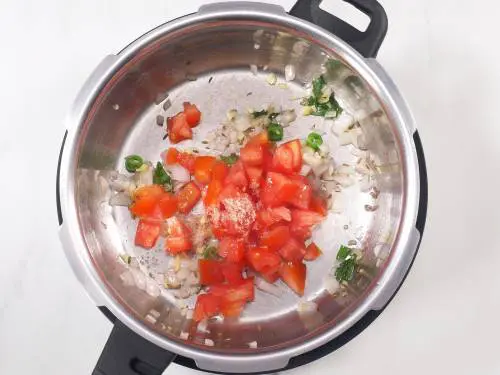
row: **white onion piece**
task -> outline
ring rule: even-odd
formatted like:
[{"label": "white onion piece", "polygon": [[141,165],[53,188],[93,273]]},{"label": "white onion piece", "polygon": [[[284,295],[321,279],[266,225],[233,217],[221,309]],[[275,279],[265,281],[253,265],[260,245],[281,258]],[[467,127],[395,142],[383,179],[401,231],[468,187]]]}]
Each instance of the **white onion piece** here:
[{"label": "white onion piece", "polygon": [[253,75],[257,75],[258,71],[258,69],[256,65],[255,64],[251,64],[250,67],[250,71],[251,71]]},{"label": "white onion piece", "polygon": [[295,68],[293,65],[289,64],[285,66],[285,80],[288,81],[293,81],[295,78]]},{"label": "white onion piece", "polygon": [[206,338],[204,343],[205,343],[206,346],[210,346],[213,347],[214,345],[214,341],[210,339]]},{"label": "white onion piece", "polygon": [[194,311],[192,309],[188,309],[186,313],[186,319],[192,319],[194,314]]},{"label": "white onion piece", "polygon": [[168,166],[167,169],[170,174],[171,178],[175,181],[180,182],[189,182],[190,180],[190,176],[189,172],[185,168],[181,166],[176,164],[177,165]]},{"label": "white onion piece", "polygon": [[[240,132],[243,132],[252,126],[251,125],[251,124],[249,116],[245,114],[245,115],[237,115],[234,121],[234,128]],[[237,138],[237,133],[236,136]]]},{"label": "white onion piece", "polygon": [[289,110],[283,111],[280,115],[279,122],[285,127],[287,126],[292,122],[296,120],[297,116],[296,112],[292,109],[293,110]]},{"label": "white onion piece", "polygon": [[310,165],[304,164],[303,163],[300,173],[302,176],[306,176],[310,173],[312,169]]},{"label": "white onion piece", "polygon": [[146,293],[151,296],[154,297],[156,297],[160,296],[161,292],[160,288],[158,286],[155,281],[151,279],[147,279],[146,282]]},{"label": "white onion piece", "polygon": [[198,332],[209,333],[209,331],[207,329],[208,323],[207,319],[205,319],[198,323],[197,330]]},{"label": "white onion piece", "polygon": [[134,176],[135,181],[137,186],[143,186],[152,185],[153,183],[153,171],[151,167],[150,166],[147,170],[140,172],[136,172]]},{"label": "white onion piece", "polygon": [[353,177],[348,175],[342,174],[337,174],[332,177],[338,184],[339,184],[343,187],[348,187],[353,185],[355,181]]},{"label": "white onion piece", "polygon": [[256,349],[258,347],[258,343],[255,341],[251,341],[253,342],[248,343],[249,348],[254,349]]},{"label": "white onion piece", "polygon": [[317,311],[317,307],[318,307],[316,303],[311,301],[300,301],[297,308],[299,314],[307,314],[312,313]]},{"label": "white onion piece", "polygon": [[129,206],[132,202],[129,194],[127,193],[120,192],[110,197],[109,204],[112,206]]},{"label": "white onion piece", "polygon": [[112,190],[119,192],[121,192],[128,191],[129,187],[131,184],[131,179],[127,176],[121,174],[117,174],[117,176],[112,176],[109,183]]},{"label": "white onion piece", "polygon": [[327,277],[324,284],[325,286],[325,288],[328,293],[333,295],[334,294],[339,290],[340,286],[339,282],[336,279],[332,277]]},{"label": "white onion piece", "polygon": [[283,292],[280,288],[273,284],[271,284],[267,282],[263,279],[257,276],[254,279],[255,285],[258,289],[269,294],[273,295],[277,297],[281,296]]},{"label": "white onion piece", "polygon": [[183,340],[187,340],[189,337],[189,333],[187,332],[182,331],[179,336],[179,338]]}]

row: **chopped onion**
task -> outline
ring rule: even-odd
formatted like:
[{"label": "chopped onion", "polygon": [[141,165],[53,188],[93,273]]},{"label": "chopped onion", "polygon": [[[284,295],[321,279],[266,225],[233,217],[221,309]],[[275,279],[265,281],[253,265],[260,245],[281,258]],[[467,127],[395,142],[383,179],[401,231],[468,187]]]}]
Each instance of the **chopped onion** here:
[{"label": "chopped onion", "polygon": [[161,291],[157,284],[154,280],[150,279],[147,279],[146,282],[146,293],[151,296],[153,297],[157,297],[160,296],[161,292]]},{"label": "chopped onion", "polygon": [[170,174],[171,178],[175,181],[180,182],[189,182],[190,180],[190,176],[189,171],[188,171],[183,167],[179,165],[175,164],[176,165],[167,166],[167,169]]},{"label": "chopped onion", "polygon": [[214,345],[214,341],[210,339],[206,338],[204,342],[206,346],[210,346],[213,347]]},{"label": "chopped onion", "polygon": [[251,64],[250,67],[250,69],[253,75],[257,75],[258,71],[258,69],[256,65],[255,64]]},{"label": "chopped onion", "polygon": [[208,323],[207,319],[205,319],[198,323],[197,330],[198,332],[209,333],[209,331],[207,329]]},{"label": "chopped onion", "polygon": [[289,64],[285,66],[285,80],[288,81],[293,81],[295,78],[295,68],[293,65]]},{"label": "chopped onion", "polygon": [[254,349],[256,349],[258,347],[258,343],[255,341],[251,341],[253,342],[248,343],[249,348]]},{"label": "chopped onion", "polygon": [[308,164],[303,164],[301,169],[300,173],[302,176],[306,176],[310,173],[312,169],[311,166],[307,165]]},{"label": "chopped onion", "polygon": [[153,183],[153,172],[151,167],[150,166],[145,170],[140,172],[136,172],[134,176],[134,179],[138,187],[143,186],[152,185]]},{"label": "chopped onion", "polygon": [[327,277],[324,284],[325,286],[325,288],[328,293],[333,295],[334,294],[339,290],[340,286],[339,282],[336,279],[332,277]]},{"label": "chopped onion", "polygon": [[280,288],[273,284],[271,284],[267,282],[263,279],[257,276],[254,278],[255,282],[255,286],[260,290],[267,293],[275,296],[278,297],[282,295],[282,291]]},{"label": "chopped onion", "polygon": [[116,176],[112,176],[110,179],[109,184],[111,189],[118,192],[123,192],[128,191],[129,187],[130,186],[132,182],[130,178],[129,177],[122,174],[117,174]]},{"label": "chopped onion", "polygon": [[129,194],[127,193],[120,192],[110,197],[109,204],[112,206],[129,206],[132,202]]},{"label": "chopped onion", "polygon": [[302,301],[300,302],[299,302],[297,310],[298,310],[299,314],[304,314],[313,313],[313,312],[317,311],[317,307],[318,307],[316,303],[311,301]]},{"label": "chopped onion", "polygon": [[179,339],[186,340],[189,338],[189,333],[187,332],[182,331],[179,336],[181,338]]},{"label": "chopped onion", "polygon": [[290,110],[286,110],[281,113],[280,116],[279,120],[281,124],[283,127],[287,127],[290,123],[296,120],[297,116],[297,115],[294,109]]},{"label": "chopped onion", "polygon": [[194,314],[194,311],[192,309],[188,309],[186,313],[186,319],[192,319]]}]

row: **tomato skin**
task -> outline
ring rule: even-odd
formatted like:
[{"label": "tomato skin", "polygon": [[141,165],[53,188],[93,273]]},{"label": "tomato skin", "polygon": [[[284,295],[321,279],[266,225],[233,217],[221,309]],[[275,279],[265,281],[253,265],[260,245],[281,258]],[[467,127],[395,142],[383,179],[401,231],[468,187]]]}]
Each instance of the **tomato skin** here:
[{"label": "tomato skin", "polygon": [[289,142],[288,142],[281,145],[275,150],[273,158],[272,165],[273,170],[287,174],[299,173],[302,167],[302,148],[301,144],[299,140],[294,140]]},{"label": "tomato skin", "polygon": [[190,127],[195,127],[200,123],[201,119],[201,113],[197,107],[197,106],[188,102],[184,102],[183,105],[184,109],[184,113],[186,117],[186,120]]},{"label": "tomato skin", "polygon": [[164,219],[166,219],[171,217],[177,212],[178,202],[177,204],[177,199],[174,195],[167,192],[165,192],[158,202],[158,205]]},{"label": "tomato skin", "polygon": [[136,189],[133,194],[134,202],[130,205],[129,209],[132,214],[138,217],[143,218],[152,217],[156,213],[158,204],[161,198],[165,192],[163,188],[157,185],[146,185],[148,186],[143,186]]},{"label": "tomato skin", "polygon": [[192,234],[189,228],[182,222],[180,218],[174,216],[167,220],[167,236],[165,240],[164,250],[171,254],[176,254],[184,252],[191,250],[192,246],[191,236]]},{"label": "tomato skin", "polygon": [[189,182],[181,188],[177,194],[178,204],[178,208],[179,212],[185,214],[189,213],[199,200],[201,197],[201,192],[197,185],[193,182]]},{"label": "tomato skin", "polygon": [[326,217],[328,213],[327,204],[325,200],[321,198],[316,196],[312,196],[309,208],[309,210],[313,211],[319,214],[324,217]]},{"label": "tomato skin", "polygon": [[233,263],[237,263],[241,262],[244,258],[245,254],[245,246],[242,240],[230,237],[224,237],[219,243],[218,251],[218,255],[225,259],[228,262]]},{"label": "tomato skin", "polygon": [[304,247],[303,243],[292,237],[290,237],[282,247],[278,251],[284,260],[289,261],[300,261],[303,259],[306,252],[305,245]]},{"label": "tomato skin", "polygon": [[170,147],[167,151],[166,155],[165,156],[165,164],[170,165],[176,164],[178,160],[178,156],[179,152],[176,148],[172,147]]},{"label": "tomato skin", "polygon": [[303,296],[305,287],[305,283],[307,270],[305,265],[301,262],[296,261],[294,262],[287,262],[282,265],[279,271],[280,276],[283,281],[296,293],[300,296]]},{"label": "tomato skin", "polygon": [[180,112],[172,118],[167,118],[167,127],[169,138],[171,143],[175,144],[187,139],[192,139],[192,131],[187,121],[186,115],[184,113]]},{"label": "tomato skin", "polygon": [[313,242],[307,246],[306,251],[304,258],[304,260],[308,261],[312,261],[316,259],[320,256],[322,255],[322,253],[319,247]]},{"label": "tomato skin", "polygon": [[243,163],[240,160],[231,167],[227,176],[225,180],[225,184],[229,184],[233,185],[237,187],[243,191],[245,191],[248,185],[248,181]]},{"label": "tomato skin", "polygon": [[208,293],[198,295],[193,316],[193,321],[198,322],[213,317],[220,313],[222,303],[222,299],[219,297]]},{"label": "tomato skin", "polygon": [[186,152],[178,152],[177,157],[177,163],[179,164],[191,173],[191,174],[194,173],[195,167],[194,169],[196,158],[196,156],[190,153]]},{"label": "tomato skin", "polygon": [[210,182],[212,174],[212,170],[216,160],[216,158],[212,156],[200,156],[195,159],[194,165],[194,176],[197,181],[202,184],[207,184]]},{"label": "tomato skin", "polygon": [[279,225],[268,230],[263,232],[260,239],[260,245],[267,247],[270,251],[275,251],[279,249],[288,242],[290,238],[290,234],[288,226],[283,225]]},{"label": "tomato skin", "polygon": [[212,177],[211,175],[212,180],[215,180],[224,181],[229,171],[229,169],[227,165],[223,162],[219,160],[216,160],[212,169]]},{"label": "tomato skin", "polygon": [[312,235],[312,227],[324,220],[323,219],[323,216],[313,211],[306,210],[302,210],[294,209],[292,212],[292,221],[290,227],[290,231],[296,238],[304,240]]},{"label": "tomato skin", "polygon": [[243,263],[241,262],[239,263],[226,263],[222,264],[221,269],[221,271],[226,282],[230,285],[237,285],[244,281],[242,274],[243,268]]},{"label": "tomato skin", "polygon": [[224,282],[224,275],[223,275],[220,262],[215,260],[209,259],[199,259],[198,264],[200,280],[200,285],[211,285],[218,284]]},{"label": "tomato skin", "polygon": [[140,219],[136,230],[135,241],[135,245],[142,247],[146,249],[150,249],[155,245],[160,234],[161,228],[161,224],[152,222],[144,219]]},{"label": "tomato skin", "polygon": [[279,255],[275,253],[264,247],[254,247],[247,250],[246,257],[248,263],[255,271],[259,272],[268,273],[277,272],[279,268],[281,263],[281,259]]},{"label": "tomato skin", "polygon": [[223,188],[222,182],[220,180],[214,179],[213,179],[208,185],[204,199],[204,203],[206,207],[216,205],[218,201],[219,195]]},{"label": "tomato skin", "polygon": [[240,150],[240,159],[245,166],[261,166],[264,158],[263,147],[262,145],[249,143]]}]

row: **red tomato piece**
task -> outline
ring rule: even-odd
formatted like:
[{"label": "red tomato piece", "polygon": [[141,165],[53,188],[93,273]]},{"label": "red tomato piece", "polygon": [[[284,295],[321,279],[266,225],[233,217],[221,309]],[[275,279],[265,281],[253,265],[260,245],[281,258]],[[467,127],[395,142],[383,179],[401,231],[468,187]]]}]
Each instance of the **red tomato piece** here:
[{"label": "red tomato piece", "polygon": [[269,142],[267,130],[263,132],[259,133],[251,138],[247,143],[247,145],[267,146],[268,146]]},{"label": "red tomato piece", "polygon": [[215,180],[224,181],[229,171],[229,169],[227,165],[223,162],[219,160],[217,160],[214,165],[212,169],[212,177],[211,175],[212,180]]},{"label": "red tomato piece", "polygon": [[304,244],[296,239],[292,237],[290,237],[283,246],[279,249],[279,253],[283,258],[284,260],[289,261],[301,261],[304,257],[306,250]]},{"label": "red tomato piece", "polygon": [[242,275],[243,267],[243,263],[224,263],[221,268],[222,273],[225,280],[229,285],[235,285],[239,284],[244,280]]},{"label": "red tomato piece", "polygon": [[262,191],[261,189],[261,200],[264,207],[273,207],[280,206],[289,201],[293,200],[298,191],[299,187],[296,183],[286,176],[282,174],[274,172],[268,172]]},{"label": "red tomato piece", "polygon": [[141,218],[150,217],[154,216],[158,206],[159,201],[165,192],[163,188],[157,185],[148,185],[137,188],[134,192],[133,196],[134,200],[129,209],[132,214],[136,216]]},{"label": "red tomato piece", "polygon": [[254,300],[254,281],[253,276],[249,278],[245,279],[240,284],[234,285],[224,284],[212,285],[210,288],[210,293],[216,296],[222,297],[224,302],[230,303],[241,302],[250,302]]},{"label": "red tomato piece", "polygon": [[197,322],[210,318],[219,314],[221,309],[222,301],[220,297],[208,293],[198,295],[193,316],[194,321]]},{"label": "red tomato piece", "polygon": [[190,127],[195,127],[200,123],[201,117],[201,113],[197,107],[197,106],[188,102],[184,102],[183,105],[184,109],[184,113],[186,116],[187,123],[188,123]]},{"label": "red tomato piece", "polygon": [[296,261],[294,262],[287,262],[282,265],[279,272],[280,276],[285,283],[295,292],[300,296],[304,294],[306,275],[307,270],[305,265],[301,262]]},{"label": "red tomato piece", "polygon": [[138,224],[135,237],[135,245],[142,247],[146,249],[150,249],[155,245],[158,238],[160,234],[161,228],[161,224],[148,221],[148,220],[141,219]]},{"label": "red tomato piece", "polygon": [[245,306],[245,302],[228,302],[223,299],[222,298],[223,301],[221,305],[221,314],[225,317],[227,318],[236,317],[240,316]]},{"label": "red tomato piece", "polygon": [[266,246],[269,250],[274,251],[278,250],[290,240],[290,234],[288,226],[280,225],[266,231],[261,234],[260,243],[261,246]]},{"label": "red tomato piece", "polygon": [[207,188],[206,193],[204,198],[204,202],[205,206],[209,206],[216,205],[217,204],[220,193],[222,190],[223,186],[221,181],[216,179],[213,179],[209,184]]},{"label": "red tomato piece", "polygon": [[224,276],[222,272],[221,262],[215,260],[207,259],[199,259],[198,263],[200,280],[200,285],[211,285],[218,284],[224,282]]},{"label": "red tomato piece", "polygon": [[186,152],[179,152],[177,156],[177,162],[183,167],[191,173],[191,174],[194,173],[195,167],[196,156],[190,153]]},{"label": "red tomato piece", "polygon": [[324,217],[327,216],[328,212],[327,207],[327,202],[323,199],[319,197],[315,196],[312,196],[310,204],[309,210],[313,211],[319,214]]},{"label": "red tomato piece", "polygon": [[313,242],[309,244],[306,249],[306,253],[304,257],[304,260],[308,261],[312,261],[318,258],[322,253],[318,246]]},{"label": "red tomato piece", "polygon": [[246,172],[248,177],[249,185],[250,189],[255,190],[256,190],[261,187],[262,181],[263,172],[262,168],[256,167],[246,167]]},{"label": "red tomato piece", "polygon": [[189,182],[181,188],[177,194],[178,204],[178,208],[179,212],[185,214],[189,213],[199,200],[201,197],[201,192],[197,185],[193,182]]},{"label": "red tomato piece", "polygon": [[274,170],[284,173],[288,174],[299,173],[302,167],[302,148],[301,144],[299,140],[294,140],[289,142],[288,142],[281,145],[276,149],[274,153],[272,166]]},{"label": "red tomato piece", "polygon": [[177,211],[177,199],[174,195],[167,192],[165,192],[158,202],[159,207],[163,217],[165,219],[172,217]]},{"label": "red tomato piece", "polygon": [[245,254],[245,246],[242,240],[230,237],[224,237],[219,243],[218,251],[218,255],[225,259],[228,262],[233,263],[237,263],[241,262],[244,258]]},{"label": "red tomato piece", "polygon": [[231,184],[237,187],[243,191],[245,191],[248,185],[248,181],[243,163],[240,160],[231,167],[227,176],[225,180],[225,184]]},{"label": "red tomato piece", "polygon": [[249,249],[246,254],[246,258],[249,264],[255,271],[259,272],[272,273],[272,269],[277,272],[281,263],[281,259],[279,255],[275,253],[264,247],[255,247]]},{"label": "red tomato piece", "polygon": [[191,233],[190,229],[182,222],[180,218],[174,216],[167,220],[167,236],[165,242],[165,250],[172,254],[176,254],[188,251],[192,248]]},{"label": "red tomato piece", "polygon": [[257,214],[256,224],[258,225],[257,230],[269,227],[273,225],[284,221],[289,223],[291,220],[291,211],[287,208],[283,206],[272,208],[264,208],[260,210]]},{"label": "red tomato piece", "polygon": [[176,164],[178,160],[178,155],[179,153],[177,149],[172,147],[170,148],[169,148],[165,156],[165,164],[170,165]]},{"label": "red tomato piece", "polygon": [[240,151],[240,159],[244,164],[246,166],[261,166],[264,158],[263,147],[262,145],[258,144],[247,143]]},{"label": "red tomato piece", "polygon": [[212,170],[215,164],[216,158],[212,156],[200,156],[196,158],[194,165],[194,176],[197,181],[202,184],[207,184],[210,182],[212,174]]},{"label": "red tomato piece", "polygon": [[290,227],[290,231],[296,238],[304,240],[311,236],[312,231],[312,227],[324,220],[323,219],[323,216],[315,212],[307,210],[292,210],[292,221]]},{"label": "red tomato piece", "polygon": [[312,194],[312,189],[306,177],[300,176],[294,176],[290,178],[297,187],[296,192],[293,196],[287,198],[287,202],[301,209],[308,210],[311,202]]},{"label": "red tomato piece", "polygon": [[180,142],[186,139],[192,139],[192,131],[187,121],[186,115],[182,112],[171,118],[167,119],[167,126],[169,138],[171,142],[175,144]]}]

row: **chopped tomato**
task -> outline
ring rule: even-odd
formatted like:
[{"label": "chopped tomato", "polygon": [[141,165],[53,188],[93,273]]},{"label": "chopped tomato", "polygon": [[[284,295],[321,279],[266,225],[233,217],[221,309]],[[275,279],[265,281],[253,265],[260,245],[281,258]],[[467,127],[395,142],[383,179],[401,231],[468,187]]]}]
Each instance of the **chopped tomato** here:
[{"label": "chopped tomato", "polygon": [[262,182],[263,171],[262,168],[256,167],[246,167],[246,172],[248,176],[249,185],[250,189],[255,190],[259,188],[261,186]]},{"label": "chopped tomato", "polygon": [[183,186],[177,194],[178,204],[178,211],[185,214],[189,213],[199,200],[201,196],[201,192],[197,185],[193,182],[189,182]]},{"label": "chopped tomato", "polygon": [[284,203],[293,200],[299,188],[300,187],[286,176],[282,174],[274,172],[268,172],[262,191],[261,189],[261,200],[264,207],[273,207],[280,206]]},{"label": "chopped tomato", "polygon": [[245,253],[245,246],[242,240],[229,237],[224,237],[219,243],[218,251],[218,255],[227,260],[225,261],[232,263],[236,263],[240,262],[244,259]]},{"label": "chopped tomato", "polygon": [[179,153],[176,148],[171,147],[168,150],[165,157],[165,163],[168,165],[172,165],[177,163],[178,161],[178,157]]},{"label": "chopped tomato", "polygon": [[224,263],[221,267],[221,271],[225,280],[228,284],[233,285],[239,284],[244,280],[242,276],[243,267],[243,263]]},{"label": "chopped tomato", "polygon": [[161,224],[153,222],[144,219],[140,219],[138,224],[135,237],[135,245],[148,249],[152,248],[155,244],[160,234]]},{"label": "chopped tomato", "polygon": [[274,170],[287,174],[297,173],[301,171],[302,165],[302,148],[301,144],[299,140],[294,140],[289,142],[288,142],[281,145],[275,150],[273,158],[273,162],[272,166]]},{"label": "chopped tomato", "polygon": [[294,176],[290,178],[297,187],[296,192],[292,197],[288,197],[287,202],[301,209],[308,210],[309,208],[312,196],[312,189],[308,182],[307,178],[300,176]]},{"label": "chopped tomato", "polygon": [[194,173],[195,167],[196,156],[190,153],[186,152],[179,152],[177,156],[177,162],[187,170],[191,173]]},{"label": "chopped tomato", "polygon": [[194,165],[194,176],[197,181],[202,184],[208,184],[211,179],[212,171],[216,158],[212,156],[200,156],[196,158]]},{"label": "chopped tomato", "polygon": [[211,285],[218,284],[224,282],[224,277],[221,266],[221,262],[215,260],[207,259],[199,259],[198,264],[200,280],[200,285]]},{"label": "chopped tomato", "polygon": [[201,113],[197,107],[197,106],[188,102],[184,102],[183,105],[184,109],[184,113],[186,116],[187,123],[192,127],[196,127],[200,122],[201,118]]},{"label": "chopped tomato", "polygon": [[177,217],[172,217],[167,220],[167,236],[165,242],[165,250],[171,254],[175,254],[188,251],[192,248],[191,233],[190,229]]},{"label": "chopped tomato", "polygon": [[223,186],[221,181],[217,179],[213,179],[209,184],[207,188],[206,193],[204,198],[204,202],[205,206],[209,206],[217,204],[220,193],[222,190]]},{"label": "chopped tomato", "polygon": [[273,225],[284,221],[289,223],[291,220],[291,211],[287,208],[283,206],[272,208],[263,208],[257,213],[257,217],[256,222],[260,229],[269,227]]},{"label": "chopped tomato", "polygon": [[229,171],[228,167],[224,162],[217,160],[214,165],[212,169],[212,177],[211,175],[212,180],[216,180],[223,181],[227,175]]},{"label": "chopped tomato", "polygon": [[293,262],[287,262],[282,265],[279,272],[280,276],[285,283],[294,291],[301,297],[304,293],[306,276],[306,266],[302,262],[297,261]]},{"label": "chopped tomato", "polygon": [[263,151],[263,145],[249,143],[240,150],[240,160],[247,166],[258,166],[262,165],[264,156]]},{"label": "chopped tomato", "polygon": [[291,261],[301,261],[304,257],[306,250],[302,242],[299,242],[296,238],[290,237],[283,246],[279,249],[279,253],[283,258],[284,260]]},{"label": "chopped tomato", "polygon": [[290,238],[290,234],[288,226],[283,225],[279,225],[262,233],[260,240],[260,245],[265,246],[269,248],[269,250],[275,251],[281,248]]},{"label": "chopped tomato", "polygon": [[223,301],[221,307],[221,314],[225,317],[227,318],[236,317],[240,316],[245,306],[245,302],[230,302],[224,301],[224,299],[222,299]]},{"label": "chopped tomato", "polygon": [[324,217],[327,216],[328,211],[327,208],[327,204],[325,200],[321,198],[316,196],[312,196],[309,209],[319,214]]},{"label": "chopped tomato", "polygon": [[173,195],[167,192],[165,192],[160,199],[158,203],[160,209],[163,217],[165,219],[172,217],[177,211],[177,198]]},{"label": "chopped tomato", "polygon": [[222,297],[224,301],[229,303],[240,302],[250,302],[254,300],[254,281],[253,276],[249,278],[245,279],[240,283],[236,285],[222,284],[214,285],[210,287],[210,293],[216,296]]},{"label": "chopped tomato", "polygon": [[219,314],[221,309],[222,299],[218,296],[208,293],[198,295],[193,316],[194,321],[199,322],[205,319],[210,318]]},{"label": "chopped tomato", "polygon": [[312,232],[312,227],[319,223],[323,220],[323,216],[315,212],[307,210],[292,210],[292,222],[290,226],[290,232],[297,238],[303,240],[311,236]]},{"label": "chopped tomato", "polygon": [[243,163],[240,160],[231,167],[227,176],[225,180],[225,184],[231,184],[239,188],[243,191],[245,191],[248,185],[248,181]]},{"label": "chopped tomato", "polygon": [[276,269],[270,267],[265,269],[260,272],[260,275],[269,283],[274,283],[280,278],[279,271],[279,266],[275,268]]},{"label": "chopped tomato", "polygon": [[318,258],[322,253],[318,246],[313,242],[309,244],[306,249],[306,253],[304,257],[304,260],[308,261],[312,261]]},{"label": "chopped tomato", "polygon": [[170,141],[175,144],[187,139],[192,139],[192,131],[187,121],[186,115],[182,112],[171,118],[167,118],[167,128]]},{"label": "chopped tomato", "polygon": [[272,273],[272,269],[277,272],[281,263],[281,259],[279,255],[275,253],[264,247],[255,247],[248,249],[246,256],[248,263],[255,271],[259,272]]},{"label": "chopped tomato", "polygon": [[134,201],[130,207],[130,212],[134,215],[141,218],[153,216],[157,208],[159,202],[161,198],[165,192],[163,188],[158,185],[148,185],[140,187],[135,190],[133,195]]},{"label": "chopped tomato", "polygon": [[269,140],[267,131],[264,131],[252,137],[247,143],[247,145],[251,145],[266,146],[269,144]]}]

